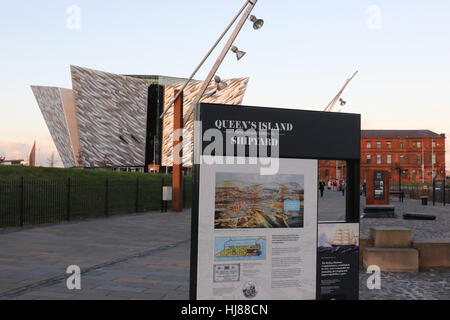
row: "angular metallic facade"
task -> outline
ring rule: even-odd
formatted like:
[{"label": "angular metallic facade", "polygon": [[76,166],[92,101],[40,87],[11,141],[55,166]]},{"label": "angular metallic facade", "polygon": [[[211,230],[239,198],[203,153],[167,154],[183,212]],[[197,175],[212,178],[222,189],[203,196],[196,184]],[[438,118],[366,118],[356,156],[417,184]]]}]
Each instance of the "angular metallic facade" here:
[{"label": "angular metallic facade", "polygon": [[[213,103],[233,105],[238,105],[242,104],[245,92],[248,84],[249,78],[236,78],[223,80],[228,85],[225,89],[216,92],[216,82],[211,82],[206,91],[204,96],[201,101],[205,103]],[[193,136],[193,123],[194,117],[193,112],[193,102],[196,97],[198,92],[203,84],[203,82],[190,83],[184,90],[183,95],[183,116],[185,123],[183,129],[191,133],[189,141],[184,141],[189,143],[188,152],[183,152],[183,165],[188,166],[192,166]],[[161,166],[172,166],[173,152],[173,107],[166,114],[163,119],[162,159]],[[169,103],[173,100],[175,91],[181,89],[182,84],[166,86],[165,93],[165,106],[164,110],[167,109]]]},{"label": "angular metallic facade", "polygon": [[[72,82],[73,90],[68,89],[32,86],[32,89],[65,167],[102,167],[106,166],[119,167],[145,167],[146,142],[152,137],[147,137],[147,126],[155,123],[148,123],[149,79],[157,76],[124,76],[75,66],[71,66]],[[215,92],[215,83],[211,82],[201,102],[238,105],[242,103],[249,78],[223,80],[229,85],[223,90]],[[161,166],[172,166],[172,143],[173,113],[171,109],[162,120],[161,157]],[[184,91],[184,110],[185,120],[192,109],[192,103],[203,82],[196,81],[189,84]],[[167,83],[163,85],[164,109],[174,97],[174,90],[180,89],[183,84],[166,84],[181,81],[184,79],[163,77]],[[193,116],[185,125],[185,129],[192,134],[193,128]],[[190,166],[191,156],[187,151],[184,155],[184,166]],[[192,144],[192,139],[188,142]]]},{"label": "angular metallic facade", "polygon": [[78,121],[78,128],[82,163],[83,167],[99,167],[106,163],[116,166],[143,166],[145,159],[145,151],[146,131],[148,83],[144,80],[72,66],[71,69],[76,113]]},{"label": "angular metallic facade", "polygon": [[75,156],[73,150],[71,139],[70,139],[67,121],[64,110],[63,103],[63,99],[61,91],[65,89],[53,87],[32,86],[32,90],[38,103],[40,109],[45,120],[56,147],[63,163],[64,167],[74,167],[76,164]]}]

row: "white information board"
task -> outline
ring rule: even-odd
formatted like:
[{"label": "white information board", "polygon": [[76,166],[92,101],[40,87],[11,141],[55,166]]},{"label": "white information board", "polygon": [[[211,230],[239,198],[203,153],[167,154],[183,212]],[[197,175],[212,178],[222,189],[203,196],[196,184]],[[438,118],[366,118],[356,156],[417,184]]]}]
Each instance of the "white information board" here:
[{"label": "white information board", "polygon": [[199,190],[197,283],[197,299],[228,299],[232,300],[251,299],[272,299],[276,300],[297,299],[316,299],[317,222],[317,180],[318,160],[279,159],[279,171],[272,175],[261,175],[261,164],[213,164],[213,157],[201,159],[209,164],[200,165]]}]

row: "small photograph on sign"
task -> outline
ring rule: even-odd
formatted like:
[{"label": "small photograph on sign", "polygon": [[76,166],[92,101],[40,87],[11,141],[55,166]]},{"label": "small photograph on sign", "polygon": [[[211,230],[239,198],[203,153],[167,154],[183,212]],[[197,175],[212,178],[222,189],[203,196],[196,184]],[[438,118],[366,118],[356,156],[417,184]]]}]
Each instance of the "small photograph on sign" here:
[{"label": "small photograph on sign", "polygon": [[331,251],[336,252],[344,250],[350,250],[357,249],[359,244],[359,225],[355,223],[354,224],[346,223],[340,224],[319,224],[318,229],[318,247],[323,251]]},{"label": "small photograph on sign", "polygon": [[218,261],[241,260],[266,260],[266,237],[221,237],[215,239],[215,260]]},{"label": "small photograph on sign", "polygon": [[240,280],[240,264],[222,264],[218,265],[214,265],[214,282],[216,283],[231,282],[239,282]]},{"label": "small photograph on sign", "polygon": [[234,229],[257,228],[302,228],[304,224],[304,175],[283,174],[262,176],[263,175],[253,174],[222,172],[216,173],[215,197],[215,229]]}]

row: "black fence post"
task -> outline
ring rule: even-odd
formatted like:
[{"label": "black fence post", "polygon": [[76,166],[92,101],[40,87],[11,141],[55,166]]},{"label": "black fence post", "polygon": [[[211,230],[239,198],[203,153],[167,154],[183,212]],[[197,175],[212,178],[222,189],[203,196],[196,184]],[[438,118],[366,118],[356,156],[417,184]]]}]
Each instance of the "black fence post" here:
[{"label": "black fence post", "polygon": [[186,181],[183,175],[183,180],[182,195],[183,201],[182,199],[183,203],[182,201],[183,204],[183,207],[186,208],[186,192],[185,183]]},{"label": "black fence post", "polygon": [[161,178],[160,196],[161,202],[161,212],[164,212],[164,208],[163,193],[164,182],[164,178]]},{"label": "black fence post", "polygon": [[444,181],[444,190],[442,195],[443,201],[442,199],[443,205],[445,208],[445,203],[447,200],[447,198],[445,196],[445,178]]},{"label": "black fence post", "polygon": [[435,206],[435,200],[436,196],[435,189],[435,178],[433,178],[432,185],[432,189],[433,187],[432,192],[433,202],[433,206]]},{"label": "black fence post", "polygon": [[108,217],[108,205],[109,189],[109,181],[108,176],[105,181],[105,209],[104,211],[105,217]]},{"label": "black fence post", "polygon": [[135,212],[137,213],[139,212],[138,208],[139,210],[139,177],[137,177],[136,180],[136,197],[135,201],[136,199],[135,206]]},{"label": "black fence post", "polygon": [[66,210],[67,216],[67,221],[70,221],[70,204],[71,186],[71,179],[72,178],[68,177],[67,184],[67,212]]},{"label": "black fence post", "polygon": [[444,178],[444,183],[443,198],[443,206],[446,206],[446,186],[445,182],[446,182]]},{"label": "black fence post", "polygon": [[23,227],[24,223],[24,178],[22,175],[20,182],[20,204],[20,227]]}]

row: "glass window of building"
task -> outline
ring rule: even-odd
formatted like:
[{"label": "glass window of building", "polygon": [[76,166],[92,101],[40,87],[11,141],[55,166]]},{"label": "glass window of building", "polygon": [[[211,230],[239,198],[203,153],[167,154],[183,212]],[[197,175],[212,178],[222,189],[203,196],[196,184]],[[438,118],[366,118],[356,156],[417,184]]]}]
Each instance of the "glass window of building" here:
[{"label": "glass window of building", "polygon": [[436,146],[436,142],[434,141],[432,141],[432,147],[435,148]]},{"label": "glass window of building", "polygon": [[367,155],[366,158],[366,163],[369,164],[371,163],[371,155]]},{"label": "glass window of building", "polygon": [[400,155],[400,163],[403,164],[404,162],[404,155]]},{"label": "glass window of building", "polygon": [[381,149],[381,141],[377,141],[377,148],[380,149]]},{"label": "glass window of building", "polygon": [[404,147],[404,142],[400,142],[400,148],[403,149]]},{"label": "glass window of building", "polygon": [[392,142],[388,141],[387,144],[387,148],[390,149],[391,149],[392,145]]},{"label": "glass window of building", "polygon": [[381,156],[382,155],[377,155],[377,164],[381,164],[382,163]]},{"label": "glass window of building", "polygon": [[432,156],[432,164],[436,164],[436,156],[434,153]]},{"label": "glass window of building", "polygon": [[421,148],[421,142],[417,142],[417,148]]},{"label": "glass window of building", "polygon": [[420,164],[422,163],[422,157],[419,153],[417,156],[417,163]]},{"label": "glass window of building", "polygon": [[371,142],[367,142],[366,144],[366,148],[369,149],[371,148]]},{"label": "glass window of building", "polygon": [[392,155],[387,155],[387,163],[390,164],[392,163]]}]

